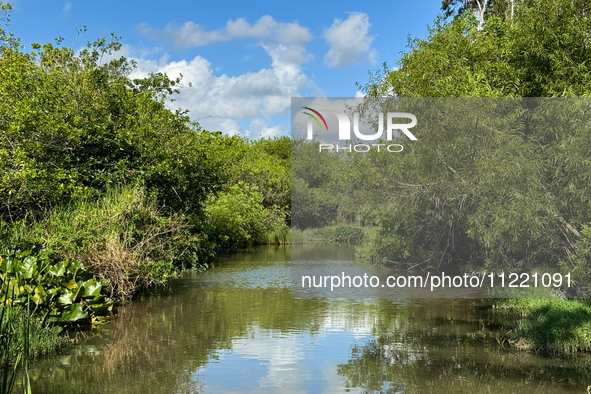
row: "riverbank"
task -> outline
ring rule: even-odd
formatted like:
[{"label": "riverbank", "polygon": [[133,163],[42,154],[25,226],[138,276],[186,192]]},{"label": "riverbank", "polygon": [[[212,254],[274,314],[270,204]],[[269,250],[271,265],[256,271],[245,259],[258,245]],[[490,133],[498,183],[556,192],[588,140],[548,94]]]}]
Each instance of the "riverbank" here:
[{"label": "riverbank", "polygon": [[[10,129],[2,130],[0,141],[0,255],[5,262],[0,268],[0,300],[8,299],[21,306],[31,305],[30,313],[42,322],[43,327],[98,324],[113,312],[113,305],[125,303],[140,292],[150,292],[186,271],[206,269],[220,252],[265,243],[285,243],[289,236],[290,194],[290,137],[254,140],[204,130],[184,112],[167,110],[168,100],[179,91],[180,78],[172,80],[160,73],[136,80],[128,77],[135,64],[124,58],[101,62],[102,55],[113,53],[122,47],[116,36],[109,42],[99,39],[80,52],[50,44],[31,44],[32,52],[26,51],[19,39],[5,30],[8,19],[2,19],[0,27],[0,65],[3,119]],[[13,336],[5,324],[1,335]],[[10,13],[10,6],[2,6],[2,12]]]},{"label": "riverbank", "polygon": [[290,232],[290,244],[299,244],[313,242],[333,242],[357,244],[369,240],[370,236],[374,232],[374,228],[370,227],[363,227],[347,225],[333,225],[317,228],[312,228],[303,230],[293,227]]},{"label": "riverbank", "polygon": [[502,338],[517,350],[541,352],[553,356],[560,356],[591,351],[591,299],[538,298],[532,299],[524,298],[489,299],[491,323],[500,327],[505,333]]},{"label": "riverbank", "polygon": [[585,357],[562,359],[499,348],[495,338],[480,336],[482,311],[471,307],[471,299],[371,299],[293,298],[291,290],[291,257],[311,248],[328,260],[315,262],[329,270],[333,268],[332,259],[355,259],[355,248],[350,245],[312,243],[305,245],[255,247],[216,258],[214,267],[199,273],[187,273],[172,282],[170,296],[136,300],[120,308],[120,317],[98,329],[96,336],[60,356],[40,359],[31,364],[32,387],[35,393],[96,393],[155,394],[179,392],[340,392],[387,391],[392,389],[434,394],[455,393],[489,393],[492,386],[497,394],[534,391],[546,394],[584,392],[588,385],[589,359]]}]

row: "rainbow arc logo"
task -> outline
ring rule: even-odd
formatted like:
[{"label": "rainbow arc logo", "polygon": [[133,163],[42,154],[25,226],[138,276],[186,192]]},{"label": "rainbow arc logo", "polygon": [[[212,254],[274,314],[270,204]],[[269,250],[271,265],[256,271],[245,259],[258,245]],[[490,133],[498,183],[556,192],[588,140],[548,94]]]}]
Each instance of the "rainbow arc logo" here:
[{"label": "rainbow arc logo", "polygon": [[[383,112],[378,113],[378,124],[377,131],[372,134],[365,134],[360,131],[359,123],[359,112],[353,112],[353,121],[352,123],[347,113],[341,109],[329,108],[320,109],[323,114],[332,114],[336,116],[338,123],[338,140],[351,140],[351,125],[356,139],[367,141],[375,141],[382,137],[384,130],[384,118],[386,118],[386,138],[389,142],[394,138],[398,139],[403,133],[412,140],[418,140],[409,130],[417,124],[417,119],[415,115],[409,113],[397,112],[388,112],[385,117]],[[310,117],[307,123],[307,140],[313,140],[313,119],[316,121],[322,131],[324,130],[328,131],[328,126],[326,121],[322,114],[318,111],[309,107],[303,107],[301,108],[310,112],[301,111]],[[394,123],[396,118],[406,118],[412,121],[409,123]],[[400,130],[396,135],[395,130]]]},{"label": "rainbow arc logo", "polygon": [[[312,112],[320,117],[320,118],[324,124],[325,127],[328,132],[328,127],[326,122],[323,116],[317,111],[311,108],[307,107],[301,107]],[[302,112],[305,114],[313,118],[319,125],[321,130],[323,130],[322,124],[321,124],[319,119],[315,116],[312,114],[308,112]]]}]

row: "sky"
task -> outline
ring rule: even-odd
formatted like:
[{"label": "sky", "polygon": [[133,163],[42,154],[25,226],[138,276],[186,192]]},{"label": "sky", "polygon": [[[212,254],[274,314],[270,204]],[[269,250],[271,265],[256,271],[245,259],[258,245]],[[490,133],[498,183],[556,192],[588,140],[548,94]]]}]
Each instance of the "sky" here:
[{"label": "sky", "polygon": [[[386,63],[390,69],[395,67],[403,52],[407,50],[408,37],[425,38],[428,34],[428,27],[438,16],[441,0],[392,1],[319,1],[275,2],[253,1],[245,2],[218,0],[200,1],[147,1],[139,2],[103,0],[13,0],[10,31],[23,40],[23,44],[52,42],[56,37],[64,37],[63,45],[79,50],[89,41],[115,34],[121,37],[122,49],[117,55],[136,60],[138,66],[131,77],[144,77],[150,72],[164,72],[172,79],[182,74],[181,92],[168,107],[187,109],[192,119],[199,122],[204,129],[242,135],[252,139],[290,134],[290,106],[292,97],[353,97],[362,95],[355,83],[367,84],[370,74]],[[78,39],[77,29],[85,24],[87,31]]]}]

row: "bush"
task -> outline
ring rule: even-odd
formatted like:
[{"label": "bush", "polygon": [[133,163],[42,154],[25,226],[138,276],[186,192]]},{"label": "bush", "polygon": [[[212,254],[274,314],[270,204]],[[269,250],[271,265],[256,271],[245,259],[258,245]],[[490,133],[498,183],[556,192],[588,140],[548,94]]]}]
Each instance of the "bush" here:
[{"label": "bush", "polygon": [[269,212],[265,210],[262,204],[262,196],[255,187],[240,182],[228,187],[227,191],[221,193],[216,197],[211,196],[205,205],[205,215],[206,221],[205,230],[215,242],[219,248],[225,249],[242,248],[266,241],[267,228],[269,216]]},{"label": "bush", "polygon": [[313,230],[301,230],[295,227],[292,227],[290,231],[290,240],[291,244],[301,244],[310,242],[312,238],[314,238],[313,234]]},{"label": "bush", "polygon": [[357,243],[361,242],[365,237],[363,230],[359,228],[347,226],[337,226],[333,231],[333,236],[334,240],[338,242]]},{"label": "bush", "polygon": [[282,245],[286,244],[291,243],[291,231],[289,227],[284,221],[280,219],[279,221],[269,227],[267,231],[266,237],[267,239],[265,243],[268,244]]},{"label": "bush", "polygon": [[110,282],[110,296],[119,299],[128,299],[139,289],[164,284],[182,269],[203,261],[200,238],[190,233],[190,226],[185,218],[181,215],[164,216],[153,198],[148,197],[143,188],[137,187],[112,188],[98,201],[83,199],[76,200],[47,214],[46,218],[28,225],[21,224],[18,229],[8,229],[12,234],[11,242],[19,245],[40,246],[46,249],[52,260],[76,259],[82,261],[86,267],[93,267],[93,272],[99,279]]},{"label": "bush", "polygon": [[0,124],[0,133],[7,137],[0,139],[0,218],[11,221],[33,216],[54,208],[73,198],[83,197],[94,198],[103,194],[109,186],[129,184],[141,179],[149,192],[157,197],[159,205],[171,210],[199,212],[201,204],[209,193],[218,190],[223,182],[222,168],[210,156],[209,142],[213,138],[194,125],[184,111],[172,112],[166,108],[166,98],[176,91],[179,80],[169,80],[164,74],[152,74],[148,78],[131,80],[128,75],[135,65],[124,58],[103,62],[99,60],[121,47],[115,36],[113,41],[98,40],[78,53],[69,48],[32,44],[36,52],[25,53],[19,45],[0,47],[0,104],[3,120]]}]

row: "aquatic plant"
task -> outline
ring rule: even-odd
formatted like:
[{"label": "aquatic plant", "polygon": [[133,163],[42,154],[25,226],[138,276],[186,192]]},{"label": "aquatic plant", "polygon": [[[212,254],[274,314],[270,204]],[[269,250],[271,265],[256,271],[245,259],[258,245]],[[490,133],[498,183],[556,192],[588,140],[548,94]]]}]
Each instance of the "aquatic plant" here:
[{"label": "aquatic plant", "polygon": [[112,311],[114,301],[101,294],[101,290],[109,286],[108,282],[98,280],[91,274],[91,267],[86,267],[78,260],[65,260],[52,264],[43,251],[33,255],[32,250],[22,251],[11,251],[2,253],[0,263],[0,294],[6,301],[8,305],[25,307],[31,302],[35,304],[33,312],[41,315],[43,322],[56,323],[90,322],[97,323]]},{"label": "aquatic plant", "polygon": [[[29,319],[26,319],[20,334],[21,339],[20,343],[15,343],[18,339],[18,333],[16,329],[15,319],[9,318],[8,307],[9,302],[14,301],[14,297],[9,298],[9,293],[7,290],[4,294],[0,316],[0,394],[11,394],[16,380],[17,372],[22,361],[24,367],[23,384],[25,394],[31,393],[30,384],[28,374],[28,365],[30,329]],[[2,259],[0,256],[0,264],[2,264]],[[12,286],[16,286],[15,282]],[[12,294],[16,294],[13,290]]]}]

